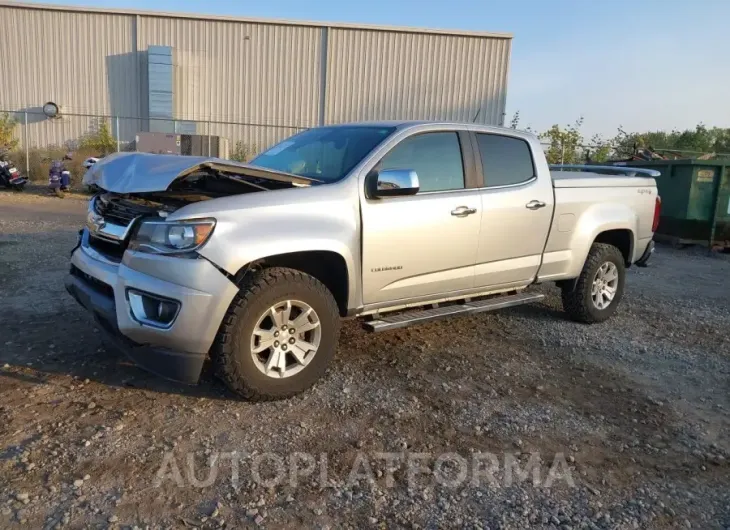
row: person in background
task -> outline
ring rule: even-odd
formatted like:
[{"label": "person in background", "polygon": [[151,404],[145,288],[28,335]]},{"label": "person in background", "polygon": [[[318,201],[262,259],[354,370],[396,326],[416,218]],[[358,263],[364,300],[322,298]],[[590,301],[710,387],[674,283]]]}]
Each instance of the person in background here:
[{"label": "person in background", "polygon": [[63,192],[69,191],[70,187],[70,172],[65,168],[64,161],[72,159],[68,154],[64,156],[63,160],[56,160],[52,161],[49,171],[49,186],[55,193],[58,197],[63,197]]}]

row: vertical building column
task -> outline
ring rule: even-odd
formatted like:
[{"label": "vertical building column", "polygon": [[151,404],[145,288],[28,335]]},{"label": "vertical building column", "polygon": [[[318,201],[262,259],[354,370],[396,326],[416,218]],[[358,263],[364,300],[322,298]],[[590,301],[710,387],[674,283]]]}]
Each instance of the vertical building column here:
[{"label": "vertical building column", "polygon": [[176,129],[173,114],[173,51],[171,46],[150,45],[147,50],[148,62],[148,104],[150,123],[149,131],[154,132],[176,133]]}]

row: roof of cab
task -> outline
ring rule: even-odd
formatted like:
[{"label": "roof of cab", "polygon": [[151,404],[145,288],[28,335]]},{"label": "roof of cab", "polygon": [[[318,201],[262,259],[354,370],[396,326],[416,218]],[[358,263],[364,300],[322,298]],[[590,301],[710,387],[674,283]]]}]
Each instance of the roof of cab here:
[{"label": "roof of cab", "polygon": [[359,126],[382,127],[395,127],[399,129],[405,129],[425,125],[436,125],[461,129],[465,129],[469,128],[473,130],[496,133],[507,133],[511,135],[522,137],[534,137],[535,135],[529,132],[501,126],[465,122],[432,120],[383,120],[381,121],[372,121],[350,122],[338,124],[328,124],[323,127],[348,127]]}]

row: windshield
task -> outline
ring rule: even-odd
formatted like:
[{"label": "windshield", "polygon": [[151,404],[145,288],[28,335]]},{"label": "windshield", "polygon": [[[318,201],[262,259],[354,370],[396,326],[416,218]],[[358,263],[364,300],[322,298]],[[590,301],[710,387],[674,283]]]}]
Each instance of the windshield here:
[{"label": "windshield", "polygon": [[261,167],[316,179],[326,183],[337,181],[349,173],[361,160],[394,131],[396,127],[354,126],[339,126],[335,127],[322,127],[310,129],[291,137],[269,149],[252,160],[250,164]]}]

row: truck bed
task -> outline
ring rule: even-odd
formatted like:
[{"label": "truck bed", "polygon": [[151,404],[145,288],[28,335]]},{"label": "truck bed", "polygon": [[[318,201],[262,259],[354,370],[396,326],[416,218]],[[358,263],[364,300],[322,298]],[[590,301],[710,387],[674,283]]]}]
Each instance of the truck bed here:
[{"label": "truck bed", "polygon": [[593,188],[616,187],[653,187],[656,183],[652,177],[636,176],[613,174],[605,174],[596,172],[576,171],[550,171],[554,188]]}]

